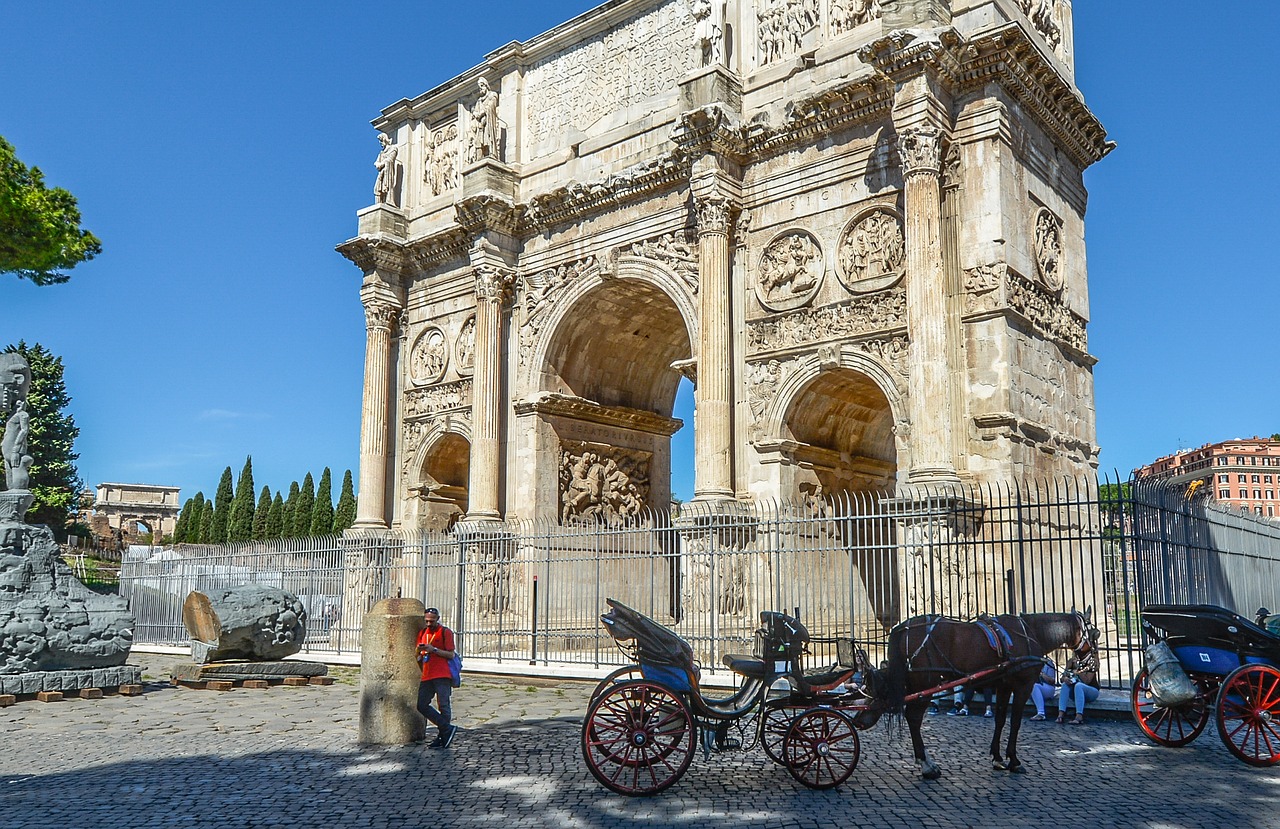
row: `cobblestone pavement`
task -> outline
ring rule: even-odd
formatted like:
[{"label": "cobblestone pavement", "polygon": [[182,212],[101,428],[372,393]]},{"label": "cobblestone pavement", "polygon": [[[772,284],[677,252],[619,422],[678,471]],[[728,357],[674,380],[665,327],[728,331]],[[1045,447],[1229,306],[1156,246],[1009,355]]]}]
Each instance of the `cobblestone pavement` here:
[{"label": "cobblestone pavement", "polygon": [[[832,827],[1136,827],[1170,829],[1201,827],[1280,827],[1280,769],[1252,769],[1229,756],[1212,727],[1187,749],[1165,749],[1150,745],[1130,722],[1094,722],[1078,727],[1026,722],[1021,748],[1031,773],[1019,776],[989,771],[985,758],[991,723],[981,718],[929,718],[926,738],[945,775],[937,782],[917,780],[906,735],[895,742],[881,726],[863,734],[861,762],[850,781],[836,791],[805,790],[758,751],[696,757],[687,775],[676,786],[653,798],[624,798],[601,788],[585,769],[578,751],[579,726],[591,685],[470,677],[456,693],[455,717],[463,728],[450,750],[431,750],[421,746],[366,750],[355,747],[358,693],[354,669],[334,669],[343,678],[336,686],[207,692],[150,684],[144,697],[20,704],[0,710],[0,824],[7,828],[260,827]],[[150,677],[161,680],[176,657],[138,655]]]}]

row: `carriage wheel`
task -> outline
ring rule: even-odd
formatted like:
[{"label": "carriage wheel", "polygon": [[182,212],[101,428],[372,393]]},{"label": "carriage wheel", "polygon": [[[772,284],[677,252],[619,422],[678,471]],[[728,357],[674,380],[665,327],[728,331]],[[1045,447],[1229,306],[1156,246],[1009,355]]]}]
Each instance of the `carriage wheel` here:
[{"label": "carriage wheel", "polygon": [[1280,670],[1268,665],[1248,664],[1236,669],[1223,681],[1217,702],[1217,724],[1220,737],[1229,750],[1245,763],[1256,766],[1269,766],[1280,762]]},{"label": "carriage wheel", "polygon": [[767,757],[774,762],[781,765],[785,764],[783,753],[783,743],[787,733],[796,715],[797,708],[784,702],[766,703],[761,721],[760,744]]},{"label": "carriage wheel", "polygon": [[602,693],[588,708],[582,733],[582,754],[591,773],[605,787],[620,794],[636,796],[655,794],[674,784],[687,770],[693,757],[696,728],[688,707],[680,695],[659,683],[643,680],[632,680],[616,684]]},{"label": "carriage wheel", "polygon": [[812,708],[799,715],[792,723],[783,742],[784,765],[797,781],[812,789],[827,789],[840,785],[851,775],[858,762],[860,751],[858,734],[851,719],[840,711],[828,708]]},{"label": "carriage wheel", "polygon": [[1192,680],[1199,692],[1194,700],[1179,706],[1171,707],[1161,705],[1151,691],[1147,669],[1143,668],[1135,678],[1131,691],[1131,710],[1136,721],[1146,736],[1158,744],[1169,747],[1179,747],[1187,745],[1198,737],[1208,722],[1210,715],[1206,690],[1202,681]]},{"label": "carriage wheel", "polygon": [[642,678],[641,669],[639,665],[629,665],[616,669],[611,672],[596,685],[589,698],[589,704],[594,703],[605,690],[623,681]]}]

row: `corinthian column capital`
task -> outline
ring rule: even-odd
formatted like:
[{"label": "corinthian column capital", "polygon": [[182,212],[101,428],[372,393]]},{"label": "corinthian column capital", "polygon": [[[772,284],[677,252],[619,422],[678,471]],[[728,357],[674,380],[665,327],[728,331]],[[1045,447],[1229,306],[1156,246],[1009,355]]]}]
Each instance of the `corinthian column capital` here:
[{"label": "corinthian column capital", "polygon": [[364,305],[367,331],[381,331],[389,334],[394,327],[401,310],[393,304],[383,301],[375,300]]},{"label": "corinthian column capital", "polygon": [[695,206],[699,235],[717,234],[727,236],[729,227],[730,209],[730,202],[722,196],[705,196],[695,198]]},{"label": "corinthian column capital", "polygon": [[491,266],[479,266],[474,268],[477,300],[500,304],[505,301],[512,287],[514,280],[514,272],[504,269]]},{"label": "corinthian column capital", "polygon": [[926,174],[939,175],[941,171],[941,137],[937,128],[931,124],[903,129],[898,134],[898,150],[902,163],[903,175]]}]

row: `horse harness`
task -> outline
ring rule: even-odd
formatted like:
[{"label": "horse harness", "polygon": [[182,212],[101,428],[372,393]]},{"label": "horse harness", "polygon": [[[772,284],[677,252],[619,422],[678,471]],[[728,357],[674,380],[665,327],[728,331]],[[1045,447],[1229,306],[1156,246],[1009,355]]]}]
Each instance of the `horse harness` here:
[{"label": "horse harness", "polygon": [[[973,624],[983,633],[998,660],[1003,661],[1013,658],[1013,635],[993,616],[983,614],[966,623],[940,615],[931,614],[924,617],[925,633],[919,644],[906,659],[906,667],[909,672],[944,671],[960,674],[965,673],[957,669],[939,649],[936,653],[949,663],[944,667],[934,666],[916,667],[913,663],[925,650],[934,634],[939,623],[945,621],[960,624]],[[1018,634],[1021,639],[1029,644],[1032,640],[1025,621],[1019,614],[1017,618],[1021,630]]]}]

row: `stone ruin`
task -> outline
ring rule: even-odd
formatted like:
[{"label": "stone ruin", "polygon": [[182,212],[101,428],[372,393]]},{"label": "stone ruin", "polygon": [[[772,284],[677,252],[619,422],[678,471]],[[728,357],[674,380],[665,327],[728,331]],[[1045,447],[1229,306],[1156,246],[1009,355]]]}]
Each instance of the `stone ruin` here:
[{"label": "stone ruin", "polygon": [[32,457],[28,450],[29,422],[25,406],[31,378],[30,367],[19,354],[0,354],[0,413],[7,417],[3,447],[6,489],[0,490],[0,694],[25,694],[93,688],[111,688],[140,683],[141,668],[125,665],[131,647],[134,619],[124,598],[93,593],[78,580],[60,556],[58,545],[48,527],[28,525],[23,520],[34,499],[28,488]]}]

